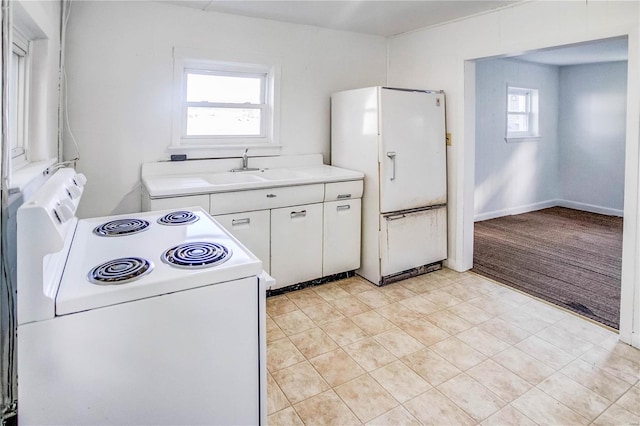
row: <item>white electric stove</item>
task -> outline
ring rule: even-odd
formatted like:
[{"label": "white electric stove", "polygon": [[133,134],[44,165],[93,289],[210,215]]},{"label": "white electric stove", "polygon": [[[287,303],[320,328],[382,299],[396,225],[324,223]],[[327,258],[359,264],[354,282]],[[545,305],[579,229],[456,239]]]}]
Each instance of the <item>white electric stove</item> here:
[{"label": "white electric stove", "polygon": [[18,212],[18,420],[23,424],[258,424],[266,421],[265,281],[261,262],[202,209],[192,208],[78,220],[74,215],[86,180],[70,168],[57,171]]}]

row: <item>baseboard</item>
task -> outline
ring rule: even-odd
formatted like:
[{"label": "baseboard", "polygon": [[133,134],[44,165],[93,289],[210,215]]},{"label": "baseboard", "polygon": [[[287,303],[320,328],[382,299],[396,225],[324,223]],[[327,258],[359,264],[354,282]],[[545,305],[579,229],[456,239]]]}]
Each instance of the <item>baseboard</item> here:
[{"label": "baseboard", "polygon": [[543,209],[557,206],[558,200],[548,200],[540,202],[527,205],[510,208],[501,210],[497,210],[485,213],[479,214],[474,217],[474,222],[482,221],[500,217],[531,212]]},{"label": "baseboard", "polygon": [[626,333],[620,332],[619,335],[619,341],[640,349],[640,334],[636,333]]},{"label": "baseboard", "polygon": [[563,200],[557,200],[557,206],[563,207],[605,215],[623,217],[623,210],[615,209],[583,203],[567,200]]},{"label": "baseboard", "polygon": [[467,267],[465,267],[461,264],[458,262],[456,262],[453,258],[449,258],[443,261],[443,267],[445,267],[454,271],[459,272],[464,272],[470,269],[471,269],[472,265]]},{"label": "baseboard", "polygon": [[521,206],[479,214],[474,217],[474,222],[482,221],[496,218],[506,216],[527,213],[551,207],[563,207],[583,211],[612,216],[623,217],[623,211],[606,207],[599,206],[567,200],[559,199],[554,199],[532,204]]}]

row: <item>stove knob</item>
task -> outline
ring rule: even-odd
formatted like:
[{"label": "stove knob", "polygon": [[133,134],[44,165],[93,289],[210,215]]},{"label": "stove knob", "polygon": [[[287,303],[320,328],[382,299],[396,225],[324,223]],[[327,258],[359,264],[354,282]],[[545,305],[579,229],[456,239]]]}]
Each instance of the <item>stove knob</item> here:
[{"label": "stove knob", "polygon": [[82,190],[77,186],[70,186],[68,187],[67,188],[67,192],[71,200],[74,200],[80,197],[82,193]]},{"label": "stove knob", "polygon": [[73,178],[73,181],[77,187],[82,187],[87,183],[87,179],[85,175],[81,173],[77,173]]},{"label": "stove knob", "polygon": [[74,213],[73,204],[68,200],[64,200],[54,208],[55,215],[60,223],[63,223],[74,217]]}]

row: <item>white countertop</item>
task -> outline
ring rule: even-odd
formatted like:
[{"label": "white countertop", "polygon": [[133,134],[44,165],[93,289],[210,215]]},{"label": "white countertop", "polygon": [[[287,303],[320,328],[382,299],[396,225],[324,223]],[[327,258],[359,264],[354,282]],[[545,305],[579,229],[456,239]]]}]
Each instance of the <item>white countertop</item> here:
[{"label": "white countertop", "polygon": [[151,198],[160,198],[226,192],[288,186],[328,183],[344,181],[360,180],[364,178],[364,173],[326,165],[305,165],[307,166],[266,168],[255,171],[195,173],[143,176],[142,181]]}]

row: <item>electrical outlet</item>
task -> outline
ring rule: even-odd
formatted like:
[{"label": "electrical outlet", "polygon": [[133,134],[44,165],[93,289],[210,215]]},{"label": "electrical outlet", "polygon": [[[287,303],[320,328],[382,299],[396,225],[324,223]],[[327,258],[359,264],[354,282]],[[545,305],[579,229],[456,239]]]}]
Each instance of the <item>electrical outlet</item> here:
[{"label": "electrical outlet", "polygon": [[451,147],[452,143],[451,133],[446,133],[446,145]]}]

